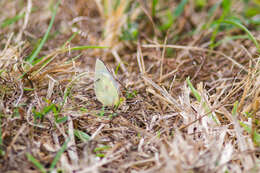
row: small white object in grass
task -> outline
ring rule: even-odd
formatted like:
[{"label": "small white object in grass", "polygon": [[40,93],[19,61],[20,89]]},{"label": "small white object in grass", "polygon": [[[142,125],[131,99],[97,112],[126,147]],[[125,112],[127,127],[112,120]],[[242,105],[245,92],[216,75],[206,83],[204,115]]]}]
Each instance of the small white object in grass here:
[{"label": "small white object in grass", "polygon": [[118,84],[113,77],[106,67],[104,63],[100,60],[98,59],[96,60],[95,71],[94,88],[95,94],[97,98],[103,105],[104,106],[114,106],[118,104],[119,102],[119,86]]}]

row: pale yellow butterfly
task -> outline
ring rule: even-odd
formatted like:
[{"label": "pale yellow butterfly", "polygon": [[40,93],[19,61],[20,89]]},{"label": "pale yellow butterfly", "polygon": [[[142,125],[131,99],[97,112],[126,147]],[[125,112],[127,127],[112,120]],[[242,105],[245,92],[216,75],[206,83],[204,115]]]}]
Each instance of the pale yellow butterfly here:
[{"label": "pale yellow butterfly", "polygon": [[103,105],[104,106],[113,106],[118,104],[119,102],[119,86],[118,84],[108,70],[105,65],[101,60],[97,59],[96,62],[95,69],[94,90],[97,98]]}]

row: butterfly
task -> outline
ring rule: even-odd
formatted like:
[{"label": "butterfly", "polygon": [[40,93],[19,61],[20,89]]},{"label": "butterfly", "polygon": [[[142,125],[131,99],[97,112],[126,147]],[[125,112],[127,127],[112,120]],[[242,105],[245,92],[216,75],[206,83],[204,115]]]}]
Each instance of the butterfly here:
[{"label": "butterfly", "polygon": [[97,59],[96,61],[95,68],[94,87],[95,94],[97,98],[103,105],[104,106],[114,106],[118,104],[119,102],[119,86],[118,84],[105,65],[101,60]]}]

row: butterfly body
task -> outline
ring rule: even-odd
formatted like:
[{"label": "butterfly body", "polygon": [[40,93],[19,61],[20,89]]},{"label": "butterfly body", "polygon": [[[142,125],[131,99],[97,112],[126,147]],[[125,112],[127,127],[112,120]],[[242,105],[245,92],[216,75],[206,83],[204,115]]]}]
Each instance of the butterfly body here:
[{"label": "butterfly body", "polygon": [[119,90],[118,84],[108,70],[104,64],[101,60],[97,59],[96,61],[95,70],[95,75],[94,90],[97,98],[103,105],[104,106],[113,106],[119,103],[119,94],[118,90]]}]

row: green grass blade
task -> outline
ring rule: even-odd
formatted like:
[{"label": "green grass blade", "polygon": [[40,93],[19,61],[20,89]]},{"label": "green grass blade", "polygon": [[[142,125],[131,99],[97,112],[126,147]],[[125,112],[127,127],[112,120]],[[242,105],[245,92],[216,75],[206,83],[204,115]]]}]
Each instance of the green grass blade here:
[{"label": "green grass blade", "polygon": [[260,47],[256,39],[252,34],[245,26],[241,24],[236,21],[230,20],[223,20],[219,22],[222,23],[231,24],[241,29],[246,32],[249,37],[253,42],[258,50],[259,54],[260,52]]},{"label": "green grass blade", "polygon": [[225,16],[230,12],[232,3],[232,0],[222,0],[222,4],[224,16]]},{"label": "green grass blade", "polygon": [[106,46],[100,46],[90,45],[88,46],[82,46],[74,47],[66,49],[65,48],[66,51],[73,50],[81,50],[90,49],[99,48],[97,49],[110,48]]},{"label": "green grass blade", "polygon": [[[81,50],[92,49],[97,48],[101,49],[106,48],[110,48],[107,46],[98,46],[92,45],[90,46],[81,46],[69,48],[66,48],[61,51],[58,52],[57,54],[58,54],[70,51]],[[54,57],[46,59],[46,62],[44,63],[43,64],[37,71],[36,73],[37,73],[43,69],[47,64],[55,58],[56,57]],[[42,59],[47,57],[43,57],[38,60],[37,58],[37,61],[31,62],[31,64],[36,64],[38,63],[34,63],[40,61]],[[21,78],[23,78],[26,74],[28,72],[23,73],[20,77]]]},{"label": "green grass blade", "polygon": [[[201,102],[201,96],[199,92],[195,89],[190,80],[189,77],[186,79],[186,81],[189,87],[190,88],[192,93],[195,97],[197,101]],[[202,104],[205,111],[206,112],[211,112],[210,108],[209,107],[206,102],[203,102]],[[216,124],[219,124],[219,122],[215,116],[211,113],[209,113],[209,116],[211,116],[213,120],[214,120]]]},{"label": "green grass blade", "polygon": [[111,147],[107,145],[103,145],[105,146],[97,147],[94,149],[94,152],[103,151],[111,148]]},{"label": "green grass blade", "polygon": [[212,22],[212,18],[214,14],[219,7],[221,3],[222,2],[219,2],[215,4],[209,9],[208,14],[208,16],[206,21],[208,21],[203,25],[202,29],[204,30],[208,29]]},{"label": "green grass blade", "polygon": [[[254,131],[254,138],[253,136],[254,142],[258,145],[256,146],[260,146],[260,134],[256,131]],[[246,131],[250,134],[252,133],[252,128],[248,125],[244,123],[241,121],[239,122],[240,124],[244,129]]]},{"label": "green grass blade", "polygon": [[4,28],[16,22],[25,16],[25,13],[21,13],[23,14],[19,14],[13,17],[14,18],[9,18],[5,20],[1,23],[0,28]]},{"label": "green grass blade", "polygon": [[83,142],[85,142],[89,141],[91,137],[89,135],[82,131],[74,129],[74,135],[78,138]]},{"label": "green grass blade", "polygon": [[2,135],[2,113],[0,113],[0,156],[3,156],[5,152],[4,151],[2,148],[3,144]]},{"label": "green grass blade", "polygon": [[175,9],[172,14],[172,12],[171,12],[167,14],[167,22],[165,23],[161,26],[160,25],[160,30],[163,30],[164,31],[169,29],[177,18],[181,15],[184,10],[185,5],[187,4],[188,0],[182,0],[179,4]]},{"label": "green grass blade", "polygon": [[38,168],[41,173],[47,173],[47,172],[44,166],[35,158],[29,153],[26,153],[27,159],[34,164],[34,166]]},{"label": "green grass blade", "polygon": [[45,43],[46,42],[49,35],[51,29],[53,25],[54,21],[57,11],[58,7],[60,3],[60,0],[56,3],[56,5],[52,14],[52,17],[47,30],[43,38],[40,43],[40,44],[31,56],[28,58],[28,62],[31,63],[32,63],[39,53]]},{"label": "green grass blade", "polygon": [[155,17],[156,13],[156,7],[158,3],[158,0],[153,0],[152,3],[152,17]]},{"label": "green grass blade", "polygon": [[186,79],[186,81],[188,85],[191,90],[191,91],[197,100],[198,101],[200,102],[201,101],[201,97],[198,91],[195,89],[190,80],[189,77]]},{"label": "green grass blade", "polygon": [[237,100],[234,104],[232,111],[232,115],[235,116],[237,114],[238,102]]},{"label": "green grass blade", "polygon": [[200,8],[200,9],[205,7],[207,5],[207,1],[205,0],[195,0],[195,6],[196,8]]},{"label": "green grass blade", "polygon": [[63,44],[62,48],[65,48],[66,44],[72,41],[72,39],[76,38],[75,37],[78,33],[79,32],[74,32],[67,41]]},{"label": "green grass blade", "polygon": [[120,63],[116,66],[115,75],[117,75],[120,67],[121,66]]},{"label": "green grass blade", "polygon": [[211,44],[210,46],[212,50],[215,46],[215,41],[217,34],[219,31],[220,23],[218,22],[224,20],[229,13],[231,9],[232,1],[230,0],[222,0],[222,3],[221,3],[223,10],[222,14],[218,20],[217,19],[216,26],[213,32],[210,40]]},{"label": "green grass blade", "polygon": [[77,59],[81,57],[82,53],[80,53],[80,54],[65,62],[64,64],[68,64],[72,62],[77,60]]},{"label": "green grass blade", "polygon": [[64,143],[60,149],[57,153],[52,162],[50,168],[50,172],[54,169],[62,154],[67,149],[67,145],[70,140],[71,139],[67,139]]},{"label": "green grass blade", "polygon": [[180,16],[184,10],[185,5],[187,4],[188,0],[182,0],[179,5],[178,5],[174,11],[173,16],[176,18]]}]

